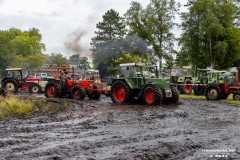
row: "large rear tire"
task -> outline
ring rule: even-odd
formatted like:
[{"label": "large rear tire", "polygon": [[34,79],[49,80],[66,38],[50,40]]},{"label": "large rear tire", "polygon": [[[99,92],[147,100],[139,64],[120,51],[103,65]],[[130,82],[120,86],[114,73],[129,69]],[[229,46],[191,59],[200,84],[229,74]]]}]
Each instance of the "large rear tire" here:
[{"label": "large rear tire", "polygon": [[192,92],[193,86],[192,85],[192,81],[190,79],[186,79],[184,82],[184,86],[182,87],[184,87],[183,92],[183,94],[191,94]]},{"label": "large rear tire", "polygon": [[178,103],[179,99],[179,95],[178,91],[176,87],[171,87],[172,97],[170,99],[170,103]]},{"label": "large rear tire", "polygon": [[78,100],[83,100],[86,96],[86,92],[84,88],[80,86],[77,86],[73,88],[71,93],[73,94],[71,95],[73,99]]},{"label": "large rear tire", "polygon": [[6,79],[8,80],[4,80],[2,83],[2,87],[5,91],[9,92],[8,91],[15,93],[17,93],[17,92],[19,88],[18,82],[14,79]]},{"label": "large rear tire", "polygon": [[221,99],[222,95],[222,92],[220,87],[212,85],[208,86],[205,90],[205,96],[207,100],[217,100]]},{"label": "large rear tire", "polygon": [[150,85],[146,87],[143,92],[143,98],[146,105],[161,105],[162,103],[163,98],[161,90],[157,87],[152,85]]},{"label": "large rear tire", "polygon": [[133,96],[132,95],[132,90],[130,88],[124,81],[120,80],[116,80],[115,83],[114,81],[111,87],[111,98],[114,104],[115,103],[120,104],[129,103],[130,101]]},{"label": "large rear tire", "polygon": [[59,84],[52,82],[54,81],[50,81],[46,84],[45,89],[45,96],[48,98],[56,97],[60,96],[61,92],[61,86]]}]

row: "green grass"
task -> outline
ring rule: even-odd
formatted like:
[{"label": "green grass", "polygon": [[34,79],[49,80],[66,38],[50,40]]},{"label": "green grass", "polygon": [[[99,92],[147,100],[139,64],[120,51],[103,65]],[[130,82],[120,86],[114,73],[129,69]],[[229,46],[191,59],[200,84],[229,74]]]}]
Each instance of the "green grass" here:
[{"label": "green grass", "polygon": [[[180,94],[180,98],[185,99],[193,99],[206,100],[206,97],[204,96],[197,96],[193,94],[190,95]],[[233,96],[234,95],[230,94],[227,99],[223,100],[218,100],[215,102],[222,102],[230,104],[233,104],[240,105],[240,101],[235,101],[233,100]]]},{"label": "green grass", "polygon": [[31,113],[35,111],[37,111],[38,108],[36,107],[34,102],[33,100],[23,99],[22,99],[15,97],[4,98],[0,96],[0,117],[4,117],[14,115],[22,115]]}]

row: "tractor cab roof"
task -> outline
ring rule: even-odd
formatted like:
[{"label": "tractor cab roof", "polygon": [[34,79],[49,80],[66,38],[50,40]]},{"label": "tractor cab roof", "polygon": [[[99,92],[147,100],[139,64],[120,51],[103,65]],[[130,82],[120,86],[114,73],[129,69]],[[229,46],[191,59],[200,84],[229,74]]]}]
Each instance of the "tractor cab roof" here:
[{"label": "tractor cab roof", "polygon": [[156,67],[153,65],[149,65],[145,63],[123,63],[125,64],[120,64],[120,67],[125,66],[129,66],[142,67]]},{"label": "tractor cab roof", "polygon": [[224,73],[228,71],[225,70],[220,70],[222,71],[217,70],[213,70],[208,72],[209,73]]},{"label": "tractor cab roof", "polygon": [[26,70],[26,68],[6,68],[6,71],[13,71]]},{"label": "tractor cab roof", "polygon": [[197,69],[198,72],[207,72],[215,70],[213,69],[209,69],[211,68],[207,69]]}]

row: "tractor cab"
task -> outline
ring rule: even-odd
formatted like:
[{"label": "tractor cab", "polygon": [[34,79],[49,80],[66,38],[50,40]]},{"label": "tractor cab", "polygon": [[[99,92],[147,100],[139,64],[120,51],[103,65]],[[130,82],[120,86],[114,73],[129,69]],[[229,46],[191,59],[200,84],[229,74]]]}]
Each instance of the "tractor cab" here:
[{"label": "tractor cab", "polygon": [[124,64],[120,64],[120,77],[154,77],[158,78],[157,69],[156,71],[156,66],[148,65],[141,63],[128,63]]},{"label": "tractor cab", "polygon": [[183,83],[186,79],[190,79],[190,80],[192,79],[191,72],[192,71],[191,68],[192,67],[186,66],[182,67],[175,67],[171,69],[171,82],[174,83]]},{"label": "tractor cab", "polygon": [[7,78],[11,78],[19,80],[21,83],[26,83],[26,78],[30,77],[29,76],[29,70],[25,68],[7,68],[5,71],[4,75],[5,79]]},{"label": "tractor cab", "polygon": [[208,82],[209,84],[216,83],[220,83],[220,84],[224,83],[224,77],[225,77],[224,73],[228,72],[225,70],[220,71],[216,70],[211,70],[213,71],[209,71],[208,74]]},{"label": "tractor cab", "polygon": [[38,78],[29,77],[30,73],[28,69],[26,68],[8,68],[5,70],[4,77],[1,81],[2,88],[5,90],[14,92],[15,93],[19,90],[17,89],[26,90],[28,89],[30,93],[40,93],[41,91],[42,90],[40,85],[39,84],[40,79]]},{"label": "tractor cab", "polygon": [[207,84],[208,82],[208,72],[214,70],[212,69],[197,69],[197,75],[196,84]]}]

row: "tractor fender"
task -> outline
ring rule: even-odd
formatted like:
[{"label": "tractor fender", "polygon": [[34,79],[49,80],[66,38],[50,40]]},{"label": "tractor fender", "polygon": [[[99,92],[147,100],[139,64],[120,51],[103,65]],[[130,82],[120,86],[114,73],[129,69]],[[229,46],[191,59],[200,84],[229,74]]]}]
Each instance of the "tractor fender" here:
[{"label": "tractor fender", "polygon": [[18,79],[13,78],[9,77],[5,77],[7,78],[3,78],[1,81],[1,84],[3,84],[3,82],[9,79],[13,79],[17,81],[18,85],[20,85],[19,81],[18,80]]},{"label": "tractor fender", "polygon": [[120,80],[127,84],[129,88],[131,88],[128,83],[127,83],[125,79],[114,79],[113,81],[112,79],[111,87],[112,85],[115,81],[119,81]]}]

